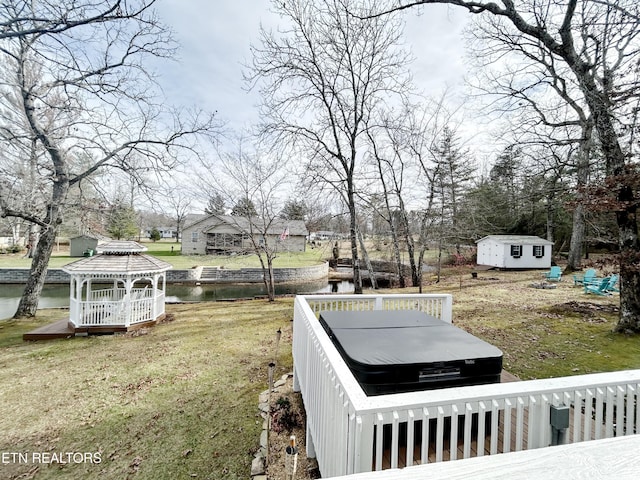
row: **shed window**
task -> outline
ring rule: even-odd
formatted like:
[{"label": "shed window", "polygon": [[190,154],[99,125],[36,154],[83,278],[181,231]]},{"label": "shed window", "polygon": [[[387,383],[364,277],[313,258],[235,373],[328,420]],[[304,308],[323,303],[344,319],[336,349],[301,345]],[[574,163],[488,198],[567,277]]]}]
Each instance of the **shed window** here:
[{"label": "shed window", "polygon": [[521,257],[522,253],[522,246],[520,245],[511,245],[511,256],[515,258],[517,258]]},{"label": "shed window", "polygon": [[533,253],[534,257],[539,258],[545,257],[544,256],[544,246],[542,245],[534,245],[533,248]]},{"label": "shed window", "polygon": [[199,232],[195,231],[191,233],[191,240],[193,243],[197,243],[198,241],[198,233]]}]

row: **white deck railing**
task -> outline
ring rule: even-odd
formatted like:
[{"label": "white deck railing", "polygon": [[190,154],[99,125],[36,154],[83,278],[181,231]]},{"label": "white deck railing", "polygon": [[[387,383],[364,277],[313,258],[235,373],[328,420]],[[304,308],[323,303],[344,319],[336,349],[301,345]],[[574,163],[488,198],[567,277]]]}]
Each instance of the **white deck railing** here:
[{"label": "white deck railing", "polygon": [[447,295],[373,296],[298,296],[295,301],[293,346],[294,366],[294,387],[302,393],[307,416],[307,455],[317,458],[322,476],[327,477],[476,456],[545,447],[555,443],[550,422],[550,405],[571,407],[570,426],[560,432],[559,443],[575,442],[632,434],[637,431],[640,418],[640,370],[498,384],[482,385],[367,397],[317,319],[316,312],[332,309],[420,309],[446,320],[451,320],[451,297]]}]

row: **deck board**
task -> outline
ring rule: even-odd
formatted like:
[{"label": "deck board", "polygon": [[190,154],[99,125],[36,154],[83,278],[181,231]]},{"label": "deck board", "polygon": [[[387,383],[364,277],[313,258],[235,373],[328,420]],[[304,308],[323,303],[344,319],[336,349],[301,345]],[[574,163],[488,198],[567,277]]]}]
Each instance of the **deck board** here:
[{"label": "deck board", "polygon": [[69,323],[69,318],[65,318],[50,324],[46,325],[35,329],[29,332],[23,334],[23,340],[27,341],[36,340],[46,340],[64,338],[70,338],[75,336],[75,328]]},{"label": "deck board", "polygon": [[76,336],[85,336],[88,334],[98,334],[121,333],[154,326],[165,317],[164,313],[155,320],[151,320],[137,323],[127,327],[123,325],[103,325],[79,327],[74,327],[68,317],[30,331],[23,334],[23,341],[33,341],[72,338]]}]

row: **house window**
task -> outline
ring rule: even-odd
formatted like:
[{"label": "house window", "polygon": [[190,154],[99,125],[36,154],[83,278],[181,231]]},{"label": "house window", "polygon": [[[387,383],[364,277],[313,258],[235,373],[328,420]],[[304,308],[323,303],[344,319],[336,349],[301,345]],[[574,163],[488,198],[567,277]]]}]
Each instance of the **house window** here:
[{"label": "house window", "polygon": [[195,231],[191,233],[191,239],[192,243],[197,243],[198,241],[198,232]]},{"label": "house window", "polygon": [[521,257],[522,253],[522,246],[520,245],[511,245],[511,256],[515,258],[517,258]]},{"label": "house window", "polygon": [[533,253],[534,257],[539,258],[545,257],[544,256],[544,246],[542,245],[534,245],[533,248]]}]

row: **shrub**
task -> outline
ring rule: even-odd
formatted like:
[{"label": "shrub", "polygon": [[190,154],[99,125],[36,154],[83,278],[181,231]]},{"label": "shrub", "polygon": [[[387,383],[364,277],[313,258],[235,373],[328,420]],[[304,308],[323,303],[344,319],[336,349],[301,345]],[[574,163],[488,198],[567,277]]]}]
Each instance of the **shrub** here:
[{"label": "shrub", "polygon": [[285,397],[279,397],[272,408],[271,415],[271,429],[277,433],[285,431],[289,433],[295,428],[302,425],[303,419],[299,409],[291,403],[289,399]]},{"label": "shrub", "polygon": [[18,253],[22,251],[23,249],[23,247],[17,244],[15,244],[10,246],[5,250],[9,253]]}]

